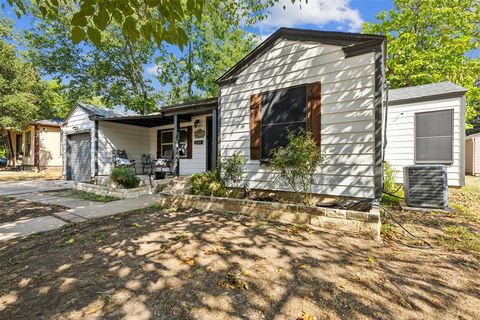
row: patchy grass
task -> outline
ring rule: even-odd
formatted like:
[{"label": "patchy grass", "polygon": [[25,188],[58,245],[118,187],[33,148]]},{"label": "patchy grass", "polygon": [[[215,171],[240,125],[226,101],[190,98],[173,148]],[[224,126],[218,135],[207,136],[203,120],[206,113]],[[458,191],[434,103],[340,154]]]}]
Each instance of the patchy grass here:
[{"label": "patchy grass", "polygon": [[441,242],[453,250],[470,251],[480,252],[480,234],[471,232],[467,227],[461,226],[450,226],[444,228],[445,235],[439,236],[439,241]]},{"label": "patchy grass", "polygon": [[25,180],[42,179],[53,180],[62,179],[63,176],[61,172],[43,171],[38,172],[30,171],[20,171],[4,170],[0,170],[0,182],[10,181],[20,181]]},{"label": "patchy grass", "polygon": [[50,193],[53,195],[61,197],[80,199],[85,200],[97,202],[109,202],[119,200],[121,199],[116,197],[111,196],[97,195],[97,194],[79,190],[75,190],[71,189],[71,190],[52,192]]}]

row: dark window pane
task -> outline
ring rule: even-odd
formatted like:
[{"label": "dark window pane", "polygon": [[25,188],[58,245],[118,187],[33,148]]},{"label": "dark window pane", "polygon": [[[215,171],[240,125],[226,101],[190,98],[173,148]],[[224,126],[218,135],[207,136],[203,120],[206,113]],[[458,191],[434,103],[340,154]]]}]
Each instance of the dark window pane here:
[{"label": "dark window pane", "polygon": [[262,93],[262,104],[261,108],[262,112],[262,124],[274,124],[290,122],[306,121],[306,86],[301,86],[292,88]]},{"label": "dark window pane", "polygon": [[187,130],[180,130],[179,141],[185,141],[186,143],[187,139]]},{"label": "dark window pane", "polygon": [[173,132],[171,131],[165,131],[167,132],[162,132],[162,143],[172,143],[173,141]]},{"label": "dark window pane", "polygon": [[271,153],[275,148],[280,147],[286,147],[288,144],[288,132],[291,131],[295,132],[296,134],[300,133],[301,129],[305,129],[305,122],[301,122],[299,123],[274,125],[266,126],[262,126],[262,158],[267,158],[271,157]]},{"label": "dark window pane", "polygon": [[433,138],[416,138],[416,161],[426,161],[439,162],[443,161],[448,162],[452,161],[452,138],[448,137],[437,137]]},{"label": "dark window pane", "polygon": [[415,130],[416,130],[416,137],[422,137],[445,136],[452,136],[453,111],[449,110],[444,111],[440,111],[424,113],[418,113],[414,116],[416,116]]},{"label": "dark window pane", "polygon": [[169,145],[162,145],[162,153],[161,153],[164,158],[166,155],[166,151],[171,150],[173,150],[173,145],[171,144],[167,144]]}]

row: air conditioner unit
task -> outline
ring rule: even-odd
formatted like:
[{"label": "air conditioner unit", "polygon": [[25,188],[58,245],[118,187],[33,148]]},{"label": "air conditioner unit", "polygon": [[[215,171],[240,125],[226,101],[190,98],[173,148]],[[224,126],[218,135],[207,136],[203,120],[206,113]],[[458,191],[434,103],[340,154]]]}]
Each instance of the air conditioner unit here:
[{"label": "air conditioner unit", "polygon": [[404,167],[404,181],[405,201],[407,206],[412,207],[433,208],[446,209],[448,206],[448,191],[447,168],[442,165],[413,165]]}]

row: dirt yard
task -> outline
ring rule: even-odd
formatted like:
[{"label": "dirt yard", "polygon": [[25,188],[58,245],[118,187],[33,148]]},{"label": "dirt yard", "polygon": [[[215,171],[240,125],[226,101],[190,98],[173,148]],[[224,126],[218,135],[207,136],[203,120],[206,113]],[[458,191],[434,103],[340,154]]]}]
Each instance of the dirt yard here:
[{"label": "dirt yard", "polygon": [[42,171],[38,172],[30,171],[17,171],[6,169],[0,169],[0,182],[6,182],[28,180],[37,179],[41,179],[54,180],[62,178],[62,173],[53,171],[52,172],[48,171]]},{"label": "dirt yard", "polygon": [[150,208],[145,210],[72,226],[56,231],[0,245],[0,319],[7,319],[267,319],[480,319],[480,304],[479,255],[474,252],[454,251],[442,242],[434,242],[433,248],[423,249],[414,248],[400,235],[383,243],[359,239],[336,233],[310,229],[302,225],[289,225],[256,220],[228,214],[164,210],[160,208]]},{"label": "dirt yard", "polygon": [[16,199],[12,197],[6,197],[0,196],[0,224],[2,223],[28,219],[37,217],[50,215],[55,212],[65,211],[67,208],[62,206],[52,205],[46,205],[39,203],[23,200]]}]

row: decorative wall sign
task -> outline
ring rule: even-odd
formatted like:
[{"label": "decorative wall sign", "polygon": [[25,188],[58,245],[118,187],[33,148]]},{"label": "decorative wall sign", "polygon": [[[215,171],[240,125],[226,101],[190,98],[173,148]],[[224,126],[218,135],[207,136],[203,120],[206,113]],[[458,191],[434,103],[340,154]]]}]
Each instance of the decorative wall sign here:
[{"label": "decorative wall sign", "polygon": [[194,132],[194,137],[198,139],[206,137],[205,136],[205,130],[201,129],[196,129]]}]

